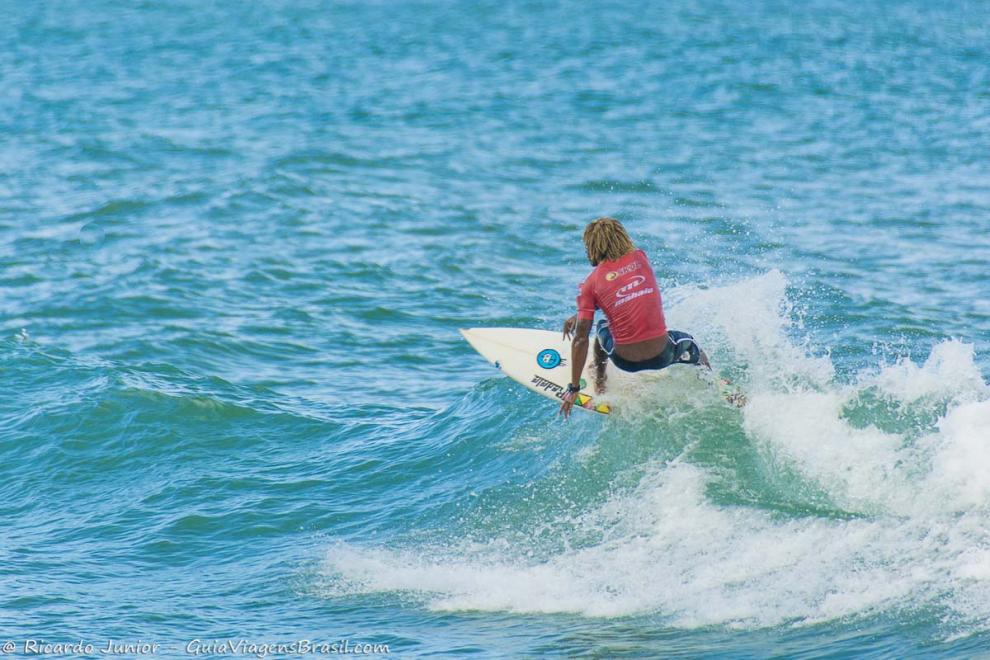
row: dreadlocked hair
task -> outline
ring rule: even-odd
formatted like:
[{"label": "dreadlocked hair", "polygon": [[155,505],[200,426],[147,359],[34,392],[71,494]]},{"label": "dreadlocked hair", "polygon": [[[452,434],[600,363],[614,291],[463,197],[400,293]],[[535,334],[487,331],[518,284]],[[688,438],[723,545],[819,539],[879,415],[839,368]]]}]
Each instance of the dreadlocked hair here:
[{"label": "dreadlocked hair", "polygon": [[600,217],[587,225],[584,231],[583,239],[591,265],[597,265],[605,261],[615,261],[636,249],[622,224],[616,219],[609,217]]}]

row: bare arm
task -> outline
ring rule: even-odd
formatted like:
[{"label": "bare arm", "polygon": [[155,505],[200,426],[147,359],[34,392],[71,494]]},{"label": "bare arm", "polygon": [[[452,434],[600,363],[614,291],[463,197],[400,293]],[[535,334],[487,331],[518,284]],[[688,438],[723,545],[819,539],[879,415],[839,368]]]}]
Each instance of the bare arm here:
[{"label": "bare arm", "polygon": [[563,338],[569,339],[574,331],[577,321],[577,315],[575,314],[565,320],[563,327]]},{"label": "bare arm", "polygon": [[576,387],[580,386],[581,375],[587,359],[589,344],[589,335],[592,323],[591,319],[579,319],[577,322],[572,343],[571,357],[572,371],[571,383]]},{"label": "bare arm", "polygon": [[[591,319],[577,319],[576,324],[573,328],[574,336],[572,343],[571,355],[572,373],[571,384],[575,390],[580,388],[581,376],[587,357],[589,341],[588,337],[592,323]],[[576,396],[576,391],[564,392],[560,411],[567,419],[574,404],[574,400]],[[565,337],[568,330],[567,323],[565,323]]]}]

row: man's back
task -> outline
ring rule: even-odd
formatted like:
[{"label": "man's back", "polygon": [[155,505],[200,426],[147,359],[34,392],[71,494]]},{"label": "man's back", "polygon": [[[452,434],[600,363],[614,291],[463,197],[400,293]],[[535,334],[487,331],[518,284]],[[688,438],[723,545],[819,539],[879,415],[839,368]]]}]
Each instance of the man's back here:
[{"label": "man's back", "polygon": [[613,261],[606,261],[599,264],[579,287],[578,306],[578,319],[593,319],[595,309],[601,309],[608,319],[614,341],[619,345],[630,344],[665,336],[667,332],[660,293],[653,271],[648,259],[642,250],[637,249]]}]

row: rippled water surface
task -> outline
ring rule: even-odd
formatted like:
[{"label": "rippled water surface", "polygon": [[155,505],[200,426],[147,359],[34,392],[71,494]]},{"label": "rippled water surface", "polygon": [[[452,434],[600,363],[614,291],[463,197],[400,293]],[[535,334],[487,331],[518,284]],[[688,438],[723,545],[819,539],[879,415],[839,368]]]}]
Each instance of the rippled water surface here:
[{"label": "rippled water surface", "polygon": [[[437,2],[0,3],[0,374],[6,387],[0,409],[0,638],[157,640],[174,657],[194,638],[356,640],[388,644],[393,654],[768,657],[975,657],[990,647],[990,60],[990,13],[984,3],[876,2]],[[736,411],[684,370],[659,389],[646,382],[617,393],[616,415],[555,420],[555,407],[498,374],[459,337],[458,327],[497,325],[554,328],[572,311],[575,285],[588,271],[579,237],[586,221],[604,213],[618,216],[655,262],[671,325],[697,335],[722,373],[739,380],[751,403]]]}]

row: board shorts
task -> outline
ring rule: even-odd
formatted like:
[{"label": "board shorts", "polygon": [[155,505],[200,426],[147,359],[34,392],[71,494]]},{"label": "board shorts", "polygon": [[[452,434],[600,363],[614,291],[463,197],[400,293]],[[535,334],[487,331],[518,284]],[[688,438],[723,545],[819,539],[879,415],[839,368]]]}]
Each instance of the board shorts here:
[{"label": "board shorts", "polygon": [[673,364],[696,364],[700,362],[701,352],[700,348],[691,335],[686,333],[674,330],[669,330],[667,344],[663,351],[653,358],[641,361],[629,361],[614,353],[614,342],[609,327],[607,319],[600,319],[595,330],[598,342],[616,367],[626,372],[636,372],[644,370],[657,370],[665,368]]}]

